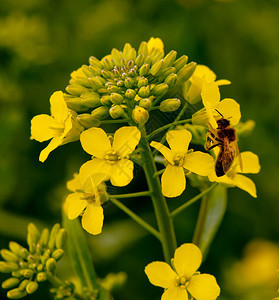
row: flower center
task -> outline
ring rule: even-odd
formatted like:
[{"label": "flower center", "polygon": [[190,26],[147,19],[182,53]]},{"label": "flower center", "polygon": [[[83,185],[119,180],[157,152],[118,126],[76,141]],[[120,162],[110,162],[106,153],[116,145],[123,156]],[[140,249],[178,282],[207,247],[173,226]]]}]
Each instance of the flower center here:
[{"label": "flower center", "polygon": [[104,157],[107,162],[112,165],[116,164],[121,158],[118,153],[114,150],[110,150],[112,151],[108,151],[105,156],[106,157]]},{"label": "flower center", "polygon": [[176,155],[174,158],[174,165],[180,167],[182,167],[184,162],[184,156],[180,155]]},{"label": "flower center", "polygon": [[176,285],[179,287],[186,289],[188,287],[189,283],[189,279],[188,279],[184,276],[178,276],[176,279]]}]

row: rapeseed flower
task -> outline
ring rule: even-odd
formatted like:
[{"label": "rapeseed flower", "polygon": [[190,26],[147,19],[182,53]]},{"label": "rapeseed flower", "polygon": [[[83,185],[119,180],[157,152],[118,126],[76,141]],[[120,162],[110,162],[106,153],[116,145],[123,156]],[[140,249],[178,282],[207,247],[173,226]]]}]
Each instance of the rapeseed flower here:
[{"label": "rapeseed flower", "polygon": [[134,163],[127,157],[132,153],[139,142],[141,135],[140,131],[134,126],[123,126],[115,132],[112,144],[111,141],[104,130],[100,128],[91,128],[82,132],[80,138],[82,146],[85,151],[93,156],[92,160],[89,161],[82,165],[80,169],[80,178],[82,183],[86,181],[91,175],[101,173],[105,174],[103,180],[110,180],[113,185],[118,186],[124,186],[130,183],[133,177],[133,173]]},{"label": "rapeseed flower", "polygon": [[[240,166],[238,158],[235,158],[233,163],[229,171],[224,175],[220,177],[217,177],[214,168],[211,172],[208,177],[211,182],[223,183],[230,186],[236,186],[245,191],[249,193],[252,197],[257,198],[256,187],[253,181],[249,178],[241,174],[250,173],[254,174],[259,173],[261,167],[259,163],[259,159],[257,155],[249,151],[241,152],[242,168]],[[218,149],[214,149],[216,157],[218,153]]]},{"label": "rapeseed flower", "polygon": [[207,176],[210,172],[213,167],[214,160],[210,155],[199,151],[188,151],[188,147],[190,143],[192,136],[191,132],[185,129],[180,130],[172,130],[167,132],[166,139],[170,147],[168,148],[162,144],[154,141],[152,141],[150,145],[158,150],[165,158],[167,162],[166,168],[161,178],[162,192],[166,197],[176,197],[180,195],[185,189],[186,185],[186,181],[184,169],[202,176]]},{"label": "rapeseed flower", "polygon": [[161,299],[164,300],[188,300],[188,293],[196,299],[199,300],[214,300],[220,295],[220,289],[214,276],[207,274],[201,274],[197,271],[202,261],[202,255],[200,250],[196,245],[189,243],[185,243],[176,249],[173,261],[172,259],[173,270],[167,263],[158,261],[151,263],[145,267],[145,272],[148,277],[150,282],[154,285],[162,287],[165,289]]},{"label": "rapeseed flower", "polygon": [[239,104],[234,100],[230,98],[226,98],[220,101],[221,98],[218,85],[215,81],[210,83],[207,83],[203,85],[201,93],[202,100],[204,108],[193,114],[192,119],[193,124],[200,125],[205,125],[209,123],[213,128],[217,128],[217,124],[216,120],[217,120],[223,117],[230,120],[230,125],[237,125],[241,117],[240,108]]},{"label": "rapeseed flower", "polygon": [[188,81],[182,86],[183,92],[183,94],[186,100],[193,104],[201,100],[201,94],[202,88],[204,84],[209,83],[215,82],[219,86],[232,84],[229,80],[224,79],[218,80],[216,81],[216,75],[211,69],[204,65],[197,65],[196,69],[194,73]]},{"label": "rapeseed flower", "polygon": [[101,233],[103,225],[104,216],[103,212],[102,203],[108,200],[108,195],[106,191],[106,185],[102,182],[103,174],[97,174],[88,178],[83,184],[80,181],[78,174],[74,174],[74,179],[67,182],[67,188],[74,193],[69,194],[66,200],[64,208],[65,212],[69,219],[73,220],[82,214],[82,227],[88,232],[94,235]]},{"label": "rapeseed flower", "polygon": [[43,162],[48,158],[49,153],[61,145],[79,139],[80,132],[83,128],[75,121],[75,117],[76,113],[68,109],[68,108],[64,99],[62,91],[56,91],[50,98],[50,106],[51,116],[44,114],[38,115],[34,117],[31,121],[31,138],[41,142],[51,139],[50,143],[45,149],[41,151],[39,158],[40,161]]}]

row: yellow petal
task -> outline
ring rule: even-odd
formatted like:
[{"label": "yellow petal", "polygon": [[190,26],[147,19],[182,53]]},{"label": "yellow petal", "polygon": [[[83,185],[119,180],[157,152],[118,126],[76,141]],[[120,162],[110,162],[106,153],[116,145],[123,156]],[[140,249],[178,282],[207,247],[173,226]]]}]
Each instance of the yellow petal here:
[{"label": "yellow petal", "polygon": [[186,289],[175,286],[176,287],[171,287],[164,292],[162,296],[161,300],[188,300],[188,294],[186,290]]},{"label": "yellow petal", "polygon": [[175,282],[177,275],[168,264],[164,262],[157,261],[149,264],[145,267],[145,272],[151,284],[161,287],[166,288],[168,288],[175,285]]},{"label": "yellow petal", "polygon": [[157,49],[161,51],[164,51],[164,45],[161,39],[159,38],[157,38],[151,37],[147,44],[148,50],[150,54],[153,49],[157,50],[155,49]]},{"label": "yellow petal", "polygon": [[103,179],[107,179],[107,174],[101,173],[95,173],[91,175],[83,182],[82,189],[83,191],[89,193],[94,194],[99,191],[97,187],[105,180]]},{"label": "yellow petal", "polygon": [[183,167],[188,170],[192,171],[192,172],[202,176],[207,176],[211,172],[214,167],[214,159],[209,154],[198,151],[193,152],[185,155],[185,157]]},{"label": "yellow petal", "polygon": [[183,130],[174,130],[168,131],[166,135],[166,139],[171,149],[171,150],[175,152],[175,154],[181,154],[185,155],[187,152],[189,144],[192,138],[192,136],[191,132],[185,129],[181,129]]},{"label": "yellow petal", "polygon": [[191,278],[188,286],[187,289],[195,299],[200,300],[216,300],[220,293],[220,288],[218,285],[214,276],[207,274],[198,274],[200,275],[195,275]]},{"label": "yellow petal", "polygon": [[205,107],[207,107],[209,103],[213,109],[216,107],[220,100],[220,94],[218,86],[215,82],[210,82],[212,83],[205,83],[202,88],[201,94],[203,103]]},{"label": "yellow petal", "polygon": [[79,174],[79,178],[82,185],[84,184],[87,179],[91,176],[96,175],[98,179],[101,175],[104,177],[103,181],[104,181],[108,180],[111,172],[111,165],[109,164],[104,160],[97,158],[95,158],[89,161],[88,161],[81,166]]},{"label": "yellow petal", "polygon": [[173,153],[171,149],[168,148],[162,144],[158,142],[153,141],[149,144],[153,147],[159,151],[165,158],[169,163],[173,164],[174,153]]},{"label": "yellow petal", "polygon": [[212,82],[216,80],[216,75],[211,69],[204,65],[197,65],[196,69],[194,73],[194,76],[196,76],[202,79],[207,83],[208,83]]},{"label": "yellow petal", "polygon": [[115,186],[125,186],[130,183],[130,182],[133,178],[133,172],[134,166],[133,162],[127,159],[122,159],[119,161],[114,165],[113,164],[111,168],[110,179],[111,183]]},{"label": "yellow petal", "polygon": [[133,152],[135,148],[138,144],[141,137],[141,133],[140,132],[136,126],[124,126],[117,130],[114,135],[114,139],[112,148],[116,151],[123,157]]},{"label": "yellow petal", "polygon": [[236,174],[232,179],[234,185],[247,192],[253,197],[256,198],[257,196],[256,187],[253,181],[249,178],[245,176],[240,174]]},{"label": "yellow petal", "polygon": [[187,278],[189,278],[196,272],[200,265],[202,261],[202,255],[200,249],[195,245],[191,243],[185,243],[178,248],[176,249],[174,257],[174,265],[177,272],[179,276],[184,276]]},{"label": "yellow petal", "polygon": [[80,215],[87,205],[87,201],[82,199],[84,196],[84,194],[82,193],[77,192],[69,195],[68,196],[66,199],[66,213],[69,219],[72,220],[76,218]]},{"label": "yellow petal", "polygon": [[103,225],[104,216],[103,212],[103,208],[99,205],[93,204],[89,204],[91,205],[88,205],[83,215],[82,220],[82,227],[88,232],[94,235],[101,233]]},{"label": "yellow petal", "polygon": [[186,185],[186,180],[184,172],[183,167],[173,166],[169,164],[163,174],[161,179],[162,191],[162,192],[164,196],[172,198],[172,197],[176,197],[182,194],[185,189]]},{"label": "yellow petal", "polygon": [[111,146],[110,141],[107,135],[103,129],[94,127],[84,131],[81,133],[80,138],[81,144],[84,150],[88,153],[94,156],[102,159],[105,155],[107,152],[111,150]]},{"label": "yellow petal", "polygon": [[47,158],[50,153],[51,152],[55,149],[62,144],[63,137],[59,136],[57,136],[53,138],[45,149],[42,150],[39,157],[39,161],[44,162]]},{"label": "yellow petal", "polygon": [[45,114],[41,114],[34,117],[31,121],[31,139],[34,139],[40,142],[42,142],[50,139],[57,135],[57,130],[53,129],[56,124],[57,126],[57,122],[50,116]]},{"label": "yellow petal", "polygon": [[80,183],[79,175],[76,173],[74,173],[73,176],[74,178],[68,181],[67,184],[67,189],[73,192],[78,191],[76,190],[81,190],[82,188],[81,181]]},{"label": "yellow petal", "polygon": [[243,165],[243,169],[241,171],[239,166],[238,165],[237,171],[243,173],[253,173],[255,174],[260,172],[261,167],[259,163],[259,159],[257,155],[249,151],[247,151],[241,153],[241,157]]},{"label": "yellow petal", "polygon": [[61,123],[64,123],[68,116],[68,109],[66,103],[64,99],[63,93],[62,91],[58,91],[54,93],[53,93],[50,99],[50,106],[51,114],[54,118],[56,120]]},{"label": "yellow petal", "polygon": [[190,80],[191,80],[191,82],[187,81],[183,84],[182,88],[183,92],[183,96],[192,104],[194,104],[199,101],[201,100],[201,92],[202,86],[204,82],[202,79],[196,76],[192,76]]},{"label": "yellow petal", "polygon": [[231,84],[231,81],[224,79],[219,79],[221,80],[217,80],[216,82],[218,86],[229,85]]},{"label": "yellow petal", "polygon": [[[241,117],[240,106],[235,100],[228,98],[226,98],[221,101],[221,102],[217,104],[216,109],[225,117],[223,118],[229,119],[231,125],[233,125],[233,126],[238,124]],[[214,115],[219,118],[220,118],[220,115],[215,111]]]},{"label": "yellow petal", "polygon": [[70,74],[71,78],[75,79],[79,77],[83,78],[87,78],[87,77],[84,73],[82,69],[82,67],[78,68],[78,69],[74,71]]},{"label": "yellow petal", "polygon": [[212,182],[224,183],[225,184],[230,186],[234,186],[234,183],[232,179],[226,175],[219,177],[216,176],[216,173],[214,169],[208,176],[208,179]]}]

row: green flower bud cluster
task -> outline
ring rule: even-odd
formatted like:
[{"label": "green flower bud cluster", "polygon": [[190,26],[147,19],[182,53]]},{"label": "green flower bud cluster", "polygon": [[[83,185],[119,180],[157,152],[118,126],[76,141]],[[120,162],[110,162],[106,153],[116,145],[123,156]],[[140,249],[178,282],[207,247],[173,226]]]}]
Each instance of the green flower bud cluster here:
[{"label": "green flower bud cluster", "polygon": [[[89,65],[84,65],[76,71],[72,73],[70,83],[66,88],[65,100],[69,108],[81,114],[76,118],[82,126],[87,127],[98,126],[100,121],[110,116],[112,119],[132,117],[135,122],[146,122],[149,117],[149,110],[171,90],[188,80],[194,72],[196,67],[196,63],[192,62],[187,65],[188,57],[184,55],[177,59],[177,52],[172,50],[165,57],[163,49],[155,48],[151,50],[146,42],[142,42],[137,51],[127,42],[122,51],[113,48],[110,54],[99,60],[93,56],[89,58]],[[170,99],[169,103],[160,105],[160,110],[164,112],[176,110],[180,104],[179,100]],[[135,117],[139,111],[138,107],[142,108],[140,117]]]},{"label": "green flower bud cluster", "polygon": [[46,228],[40,233],[34,224],[32,223],[28,224],[27,242],[29,249],[27,249],[15,242],[9,242],[9,249],[2,249],[0,252],[4,261],[0,261],[0,272],[5,273],[11,273],[11,277],[6,280],[2,283],[2,288],[10,290],[7,293],[7,297],[11,299],[20,299],[28,294],[32,294],[39,288],[39,283],[45,281],[56,272],[56,263],[62,258],[64,253],[63,246],[66,240],[66,233],[65,229],[61,228],[59,224],[54,225],[50,233]]},{"label": "green flower bud cluster", "polygon": [[[65,283],[56,288],[52,288],[51,287],[50,292],[54,295],[55,299],[68,299],[73,295],[75,287],[74,284],[69,281],[65,281]],[[76,298],[72,298],[70,299],[74,299]],[[95,299],[94,297],[93,299]]]}]

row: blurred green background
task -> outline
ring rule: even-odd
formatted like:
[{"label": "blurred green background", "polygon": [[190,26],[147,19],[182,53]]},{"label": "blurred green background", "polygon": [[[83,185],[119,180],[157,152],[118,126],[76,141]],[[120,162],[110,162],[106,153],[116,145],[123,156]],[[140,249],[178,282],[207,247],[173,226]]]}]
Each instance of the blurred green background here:
[{"label": "blurred green background", "polygon": [[[256,0],[215,1],[211,0],[178,0],[174,1],[152,0],[110,0],[98,1],[82,0],[76,1],[64,0],[2,0],[0,8],[0,248],[7,248],[9,239],[24,244],[27,223],[33,221],[39,226],[48,226],[61,221],[60,208],[66,194],[65,183],[88,157],[77,143],[66,145],[55,150],[43,165],[37,159],[44,145],[30,140],[30,120],[35,115],[49,112],[49,97],[55,90],[65,90],[71,71],[88,62],[89,56],[104,57],[113,47],[121,49],[127,41],[137,48],[142,40],[148,41],[151,36],[159,37],[164,41],[166,53],[172,49],[177,50],[179,55],[187,54],[191,60],[207,65],[216,72],[218,79],[225,78],[232,81],[232,85],[221,89],[222,98],[228,97],[236,99],[241,104],[242,120],[254,119],[257,126],[251,135],[239,141],[240,151],[251,150],[259,155],[262,168],[260,175],[250,176],[256,182],[259,198],[253,199],[249,194],[237,189],[229,190],[228,208],[223,222],[201,271],[215,275],[222,289],[221,299],[266,300],[276,296],[277,283],[272,270],[279,266],[278,250],[279,222],[278,184],[279,180],[279,124],[278,120],[279,100],[279,2],[275,0],[260,1]],[[149,284],[143,270],[145,265],[152,261],[162,259],[160,245],[110,203],[105,208],[105,219],[104,234],[97,237],[88,236],[97,271],[104,278],[108,272],[127,271],[128,279],[124,287],[115,293],[115,299],[160,299],[162,290]],[[195,221],[198,211],[197,203],[176,220],[179,244],[191,241]],[[151,203],[146,199],[127,200],[126,204],[152,222]],[[272,260],[274,264],[270,272],[266,263],[264,267],[269,275],[265,276],[252,267],[258,260],[266,261]],[[33,299],[52,299],[45,292],[47,285],[28,298]],[[141,182],[138,176],[126,190],[140,189]],[[66,259],[61,262],[61,275],[70,269]],[[196,190],[189,187],[184,195],[186,199],[196,194]],[[251,259],[243,257],[243,251],[247,244],[256,239],[246,252]],[[1,290],[1,299],[6,299],[5,292]],[[253,281],[250,277],[256,273],[258,277]],[[0,274],[1,282],[7,276]]]}]

